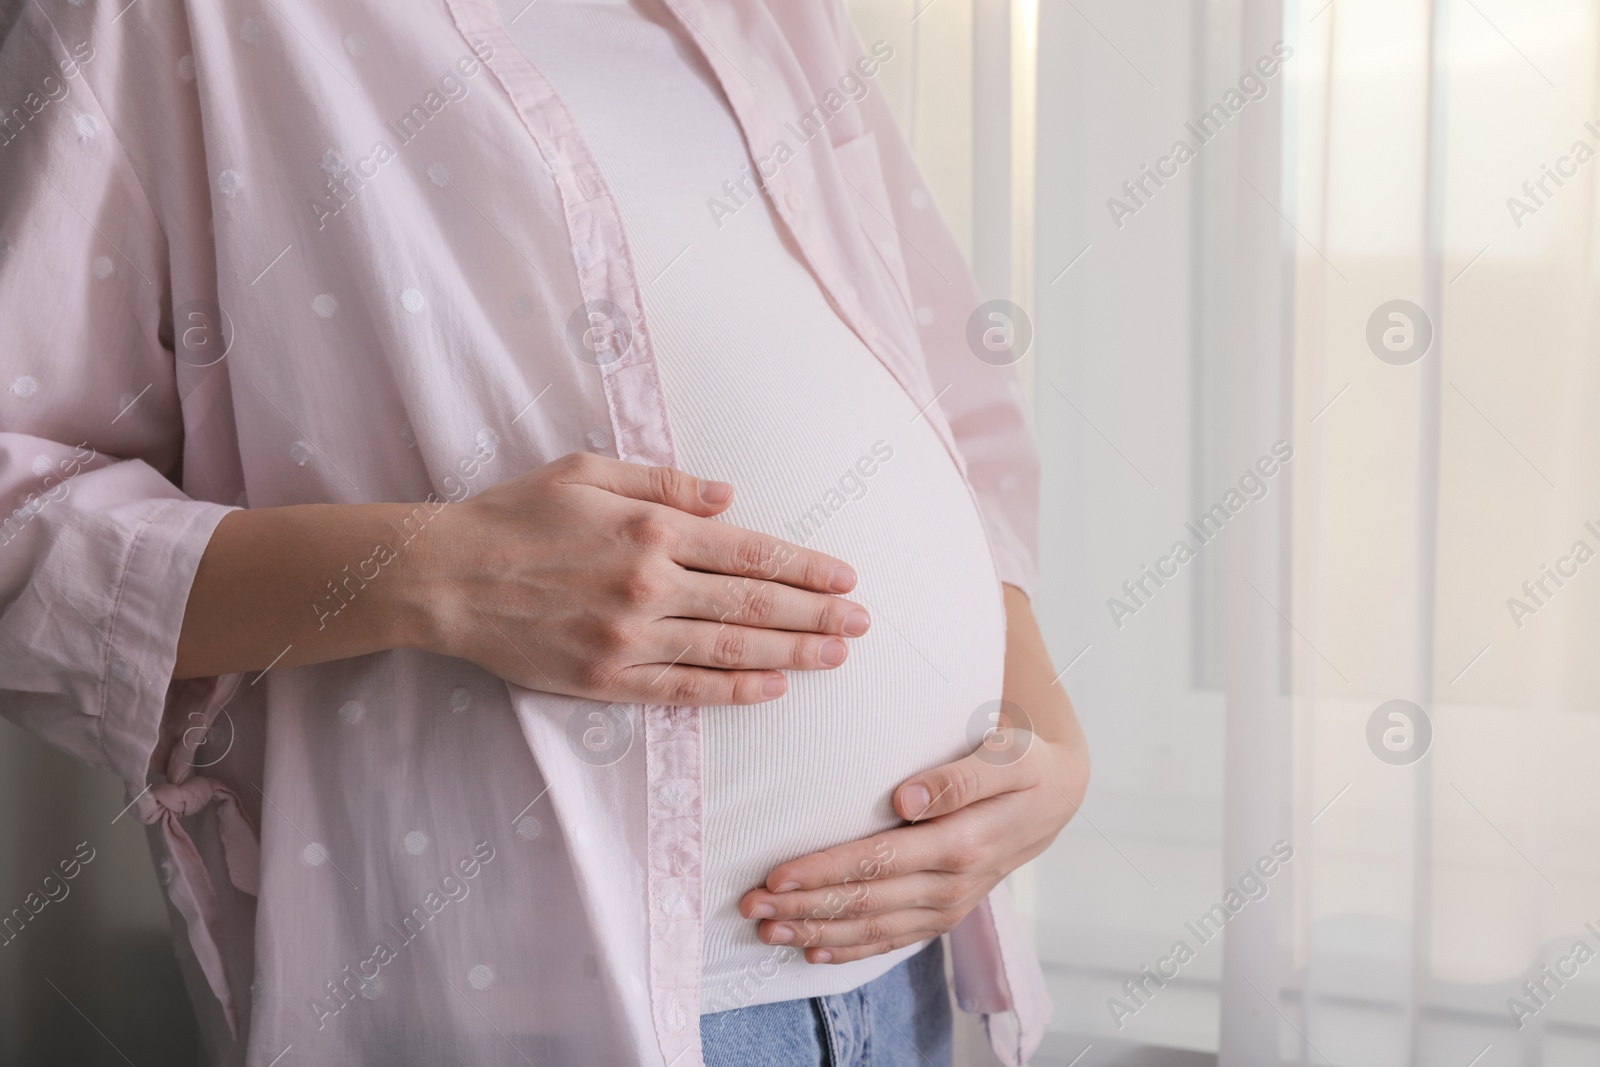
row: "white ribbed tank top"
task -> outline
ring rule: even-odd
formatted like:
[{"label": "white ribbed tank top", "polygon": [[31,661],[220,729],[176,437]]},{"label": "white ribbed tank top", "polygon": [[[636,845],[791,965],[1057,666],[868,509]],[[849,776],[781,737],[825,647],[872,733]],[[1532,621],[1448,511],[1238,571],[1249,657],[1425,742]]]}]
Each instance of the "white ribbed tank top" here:
[{"label": "white ribbed tank top", "polygon": [[[789,674],[790,691],[776,701],[748,708],[708,708],[703,713],[704,798],[702,1012],[844,992],[881,975],[920,946],[844,965],[811,965],[795,951],[764,945],[737,911],[738,899],[783,861],[893,828],[892,791],[905,777],[970,752],[969,723],[982,705],[1001,697],[1005,625],[1000,587],[974,501],[946,449],[899,384],[834,311],[763,195],[738,206],[723,190],[752,164],[740,129],[712,72],[658,0],[499,0],[512,35],[569,107],[617,197],[639,275],[680,468],[727,481],[737,490],[724,520],[835,555],[856,567],[860,583],[850,597],[868,608],[874,622],[839,669]],[[718,219],[711,198],[737,210]]]}]

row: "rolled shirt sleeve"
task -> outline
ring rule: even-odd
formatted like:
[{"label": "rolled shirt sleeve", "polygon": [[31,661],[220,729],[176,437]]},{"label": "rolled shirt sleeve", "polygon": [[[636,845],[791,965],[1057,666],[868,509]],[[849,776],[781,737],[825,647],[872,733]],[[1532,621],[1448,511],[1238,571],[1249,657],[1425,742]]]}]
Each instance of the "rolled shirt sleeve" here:
[{"label": "rolled shirt sleeve", "polygon": [[0,713],[61,749],[123,778],[133,794],[144,789],[160,741],[181,624],[194,573],[215,525],[232,507],[187,497],[170,478],[181,463],[183,427],[170,333],[170,302],[163,231],[86,76],[98,56],[91,42],[64,42],[37,4],[29,3],[0,50],[0,292]]}]

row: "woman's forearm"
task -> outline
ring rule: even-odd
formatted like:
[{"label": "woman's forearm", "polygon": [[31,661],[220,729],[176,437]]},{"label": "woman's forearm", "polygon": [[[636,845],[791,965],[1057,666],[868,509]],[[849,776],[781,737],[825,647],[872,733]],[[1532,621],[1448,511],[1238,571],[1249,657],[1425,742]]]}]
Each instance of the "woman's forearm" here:
[{"label": "woman's forearm", "polygon": [[419,643],[426,616],[423,576],[429,571],[425,547],[440,516],[441,504],[313,504],[242,510],[229,513],[218,524],[196,572],[180,634],[173,678],[180,679],[323,662]]},{"label": "woman's forearm", "polygon": [[1017,587],[1005,583],[1003,588],[1007,618],[1006,659],[1004,677],[1004,699],[1023,709],[1028,721],[1014,725],[1029,726],[1036,735],[1047,742],[1082,748],[1084,740],[1082,730],[1064,686],[1059,683],[1041,632],[1027,596]]}]

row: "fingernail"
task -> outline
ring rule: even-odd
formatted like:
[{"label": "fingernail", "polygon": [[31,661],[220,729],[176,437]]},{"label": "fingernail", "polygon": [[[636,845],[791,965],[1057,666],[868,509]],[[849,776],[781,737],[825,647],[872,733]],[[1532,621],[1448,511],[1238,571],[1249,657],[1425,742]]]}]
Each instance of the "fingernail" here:
[{"label": "fingernail", "polygon": [[819,659],[824,666],[832,667],[837,666],[845,660],[847,652],[844,642],[837,639],[829,639],[823,643],[819,651]]},{"label": "fingernail", "polygon": [[909,813],[911,818],[917,818],[927,809],[931,802],[931,794],[926,786],[919,784],[914,784],[905,788],[902,792],[902,804],[905,811]]},{"label": "fingernail", "polygon": [[856,580],[856,576],[854,570],[848,566],[841,564],[833,569],[829,578],[830,589],[836,592],[844,592],[854,587]]},{"label": "fingernail", "polygon": [[792,940],[794,936],[792,929],[786,925],[778,925],[771,929],[768,935],[768,940],[770,943],[781,944],[786,943]]},{"label": "fingernail", "polygon": [[791,880],[785,882],[777,887],[774,891],[780,893],[789,892],[800,888],[800,883]]},{"label": "fingernail", "polygon": [[857,609],[849,612],[843,621],[842,630],[848,636],[858,636],[866,632],[870,624],[870,618],[864,610]]},{"label": "fingernail", "polygon": [[813,957],[813,962],[821,964],[830,962],[833,958],[831,952],[827,950],[818,950]]},{"label": "fingernail", "polygon": [[762,686],[762,695],[767,698],[774,698],[782,695],[786,690],[786,680],[780,675],[775,675],[767,679]]},{"label": "fingernail", "polygon": [[766,919],[774,917],[776,913],[774,906],[769,903],[762,902],[755,905],[751,908],[750,914],[750,918],[755,919]]},{"label": "fingernail", "polygon": [[699,494],[703,502],[714,505],[724,503],[731,497],[733,488],[729,483],[711,480],[699,480]]}]

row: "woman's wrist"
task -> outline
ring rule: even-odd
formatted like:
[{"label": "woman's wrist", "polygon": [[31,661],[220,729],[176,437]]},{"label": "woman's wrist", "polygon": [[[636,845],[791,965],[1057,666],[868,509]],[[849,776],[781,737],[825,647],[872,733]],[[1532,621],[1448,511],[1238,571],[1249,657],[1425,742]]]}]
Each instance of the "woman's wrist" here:
[{"label": "woman's wrist", "polygon": [[174,679],[322,662],[403,647],[439,650],[442,608],[449,586],[445,566],[455,555],[448,544],[452,525],[446,512],[458,504],[435,510],[426,504],[296,504],[243,510],[225,516],[214,531],[192,582],[179,639]]},{"label": "woman's wrist", "polygon": [[378,627],[377,639],[389,646],[453,656],[452,635],[459,631],[460,596],[456,575],[468,555],[472,539],[464,535],[467,504],[444,502],[433,510],[426,504],[382,505],[388,536],[385,543],[394,553],[395,582],[385,591],[384,603],[372,623]]}]

